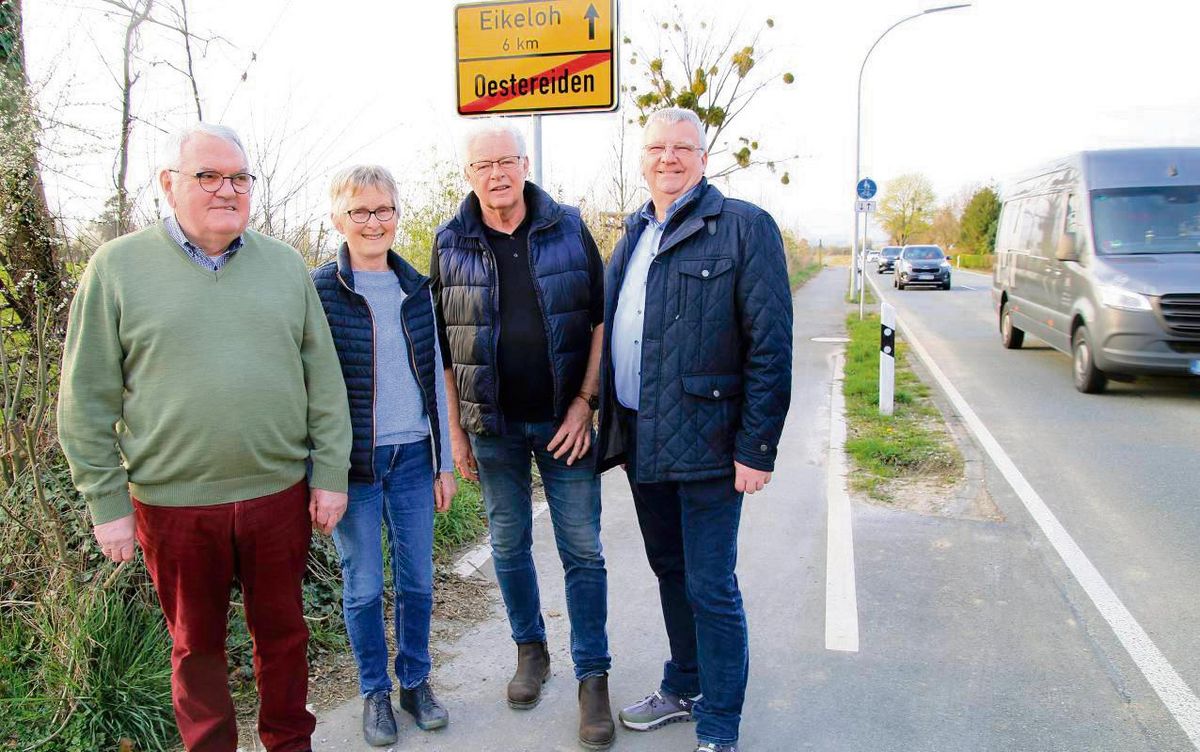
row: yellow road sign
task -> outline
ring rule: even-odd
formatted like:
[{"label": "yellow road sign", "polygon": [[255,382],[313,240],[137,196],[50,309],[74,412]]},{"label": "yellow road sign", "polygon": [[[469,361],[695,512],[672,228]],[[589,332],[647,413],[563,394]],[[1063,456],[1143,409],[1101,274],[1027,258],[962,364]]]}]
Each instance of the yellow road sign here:
[{"label": "yellow road sign", "polygon": [[554,113],[568,111],[607,111],[617,109],[617,66],[616,62],[617,0],[542,0],[462,4],[455,7],[458,111],[462,115]]}]

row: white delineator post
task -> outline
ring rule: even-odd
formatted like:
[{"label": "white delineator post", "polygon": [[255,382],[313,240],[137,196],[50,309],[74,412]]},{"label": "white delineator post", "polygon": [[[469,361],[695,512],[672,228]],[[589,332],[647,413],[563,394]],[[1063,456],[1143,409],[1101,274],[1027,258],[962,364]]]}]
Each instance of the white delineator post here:
[{"label": "white delineator post", "polygon": [[892,415],[894,407],[895,349],[895,335],[896,313],[895,309],[891,304],[884,302],[881,306],[881,328],[879,374],[879,407],[881,415]]}]

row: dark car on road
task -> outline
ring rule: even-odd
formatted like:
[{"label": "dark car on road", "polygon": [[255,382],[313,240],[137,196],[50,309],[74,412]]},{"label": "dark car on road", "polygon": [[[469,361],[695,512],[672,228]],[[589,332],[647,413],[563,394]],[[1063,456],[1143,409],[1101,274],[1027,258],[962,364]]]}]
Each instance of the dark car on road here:
[{"label": "dark car on road", "polygon": [[951,266],[942,249],[936,245],[905,245],[902,250],[895,264],[894,286],[901,291],[912,285],[929,285],[936,286],[943,290],[951,290]]},{"label": "dark car on road", "polygon": [[880,251],[878,258],[877,271],[881,273],[894,270],[894,265],[902,250],[902,246],[885,246]]}]

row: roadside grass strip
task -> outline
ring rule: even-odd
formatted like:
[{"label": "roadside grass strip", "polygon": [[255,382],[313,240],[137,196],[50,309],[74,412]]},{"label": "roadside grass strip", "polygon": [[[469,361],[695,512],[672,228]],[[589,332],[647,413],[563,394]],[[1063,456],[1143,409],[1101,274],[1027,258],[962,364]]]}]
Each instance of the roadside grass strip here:
[{"label": "roadside grass strip", "polygon": [[789,283],[791,291],[795,292],[809,280],[824,268],[823,264],[817,261],[813,261],[806,264],[797,266],[789,272]]},{"label": "roadside grass strip", "polygon": [[922,383],[907,362],[907,345],[898,336],[896,342],[895,407],[893,416],[880,415],[878,406],[879,394],[878,382],[880,321],[876,313],[860,321],[855,313],[847,316],[847,329],[850,342],[847,346],[843,387],[846,402],[847,434],[845,449],[855,465],[850,477],[851,488],[879,500],[887,501],[886,483],[897,478],[931,477],[950,481],[962,471],[962,457],[944,433],[939,412],[931,399],[929,387]]}]

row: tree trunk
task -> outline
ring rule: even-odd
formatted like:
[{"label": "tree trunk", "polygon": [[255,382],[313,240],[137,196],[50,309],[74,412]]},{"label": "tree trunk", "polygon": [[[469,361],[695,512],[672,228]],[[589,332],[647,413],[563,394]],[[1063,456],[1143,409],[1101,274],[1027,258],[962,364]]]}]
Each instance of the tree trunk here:
[{"label": "tree trunk", "polygon": [[37,143],[40,127],[34,114],[25,71],[21,0],[0,0],[0,208],[0,299],[16,319],[10,322],[0,315],[0,324],[15,323],[27,329],[33,326],[38,297],[42,299],[45,311],[54,316],[64,295],[62,269],[55,259],[56,229],[48,208],[37,158]]},{"label": "tree trunk", "polygon": [[138,27],[148,17],[153,5],[153,0],[145,0],[145,6],[139,9],[139,4],[136,0],[128,9],[130,16],[126,27],[123,57],[122,108],[120,140],[116,181],[117,205],[117,229],[119,236],[128,233],[131,229],[131,210],[126,183],[129,157],[129,142],[133,124],[132,109],[132,90],[140,75],[132,72],[132,59],[137,40]]}]

